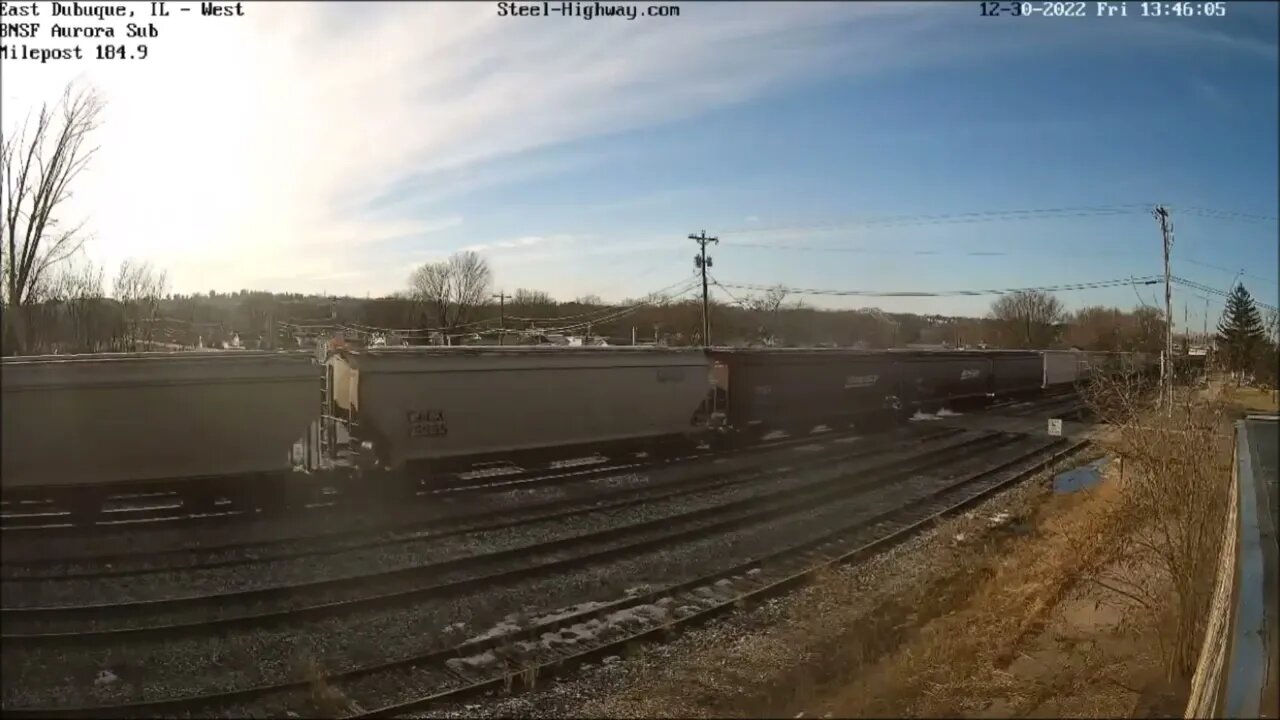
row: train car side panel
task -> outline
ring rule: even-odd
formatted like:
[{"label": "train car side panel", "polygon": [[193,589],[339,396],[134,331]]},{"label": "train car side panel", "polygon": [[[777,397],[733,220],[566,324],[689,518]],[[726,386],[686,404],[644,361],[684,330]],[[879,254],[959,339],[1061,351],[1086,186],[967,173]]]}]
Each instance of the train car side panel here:
[{"label": "train car side panel", "polygon": [[992,392],[998,396],[1032,393],[1042,389],[1044,380],[1044,358],[1039,352],[1020,353],[992,353],[992,369],[993,375]]},{"label": "train car side panel", "polygon": [[1085,353],[1073,350],[1063,351],[1044,351],[1044,386],[1048,388],[1070,386],[1087,376],[1088,364],[1088,359]]},{"label": "train car side panel", "polygon": [[307,355],[263,354],[148,353],[5,359],[1,374],[3,390],[3,485],[6,490],[47,486],[80,486],[288,471],[291,446],[318,416],[322,369]]},{"label": "train car side panel", "polygon": [[899,357],[900,391],[904,402],[911,405],[923,405],[940,404],[951,401],[983,397],[989,394],[992,388],[992,358],[976,354],[942,353],[926,353],[914,354],[902,353]]},{"label": "train car side panel", "polygon": [[845,419],[857,419],[884,410],[887,396],[893,394],[896,383],[895,369],[887,354],[852,351],[756,350],[720,350],[711,352],[712,357],[726,369],[728,378],[728,418],[730,424],[740,429],[753,426],[789,428]]},{"label": "train car side panel", "polygon": [[700,430],[692,421],[708,396],[709,362],[701,352],[651,350],[577,348],[536,350],[395,350],[364,352],[350,358],[359,372],[355,378],[359,428],[362,439],[373,441],[389,465],[561,447],[578,446],[692,434]]}]

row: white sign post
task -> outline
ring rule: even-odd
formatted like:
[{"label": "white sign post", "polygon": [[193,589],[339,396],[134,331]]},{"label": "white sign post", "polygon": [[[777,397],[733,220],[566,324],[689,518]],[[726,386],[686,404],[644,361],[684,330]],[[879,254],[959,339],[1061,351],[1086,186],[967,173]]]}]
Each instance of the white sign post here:
[{"label": "white sign post", "polygon": [[1050,418],[1048,421],[1048,435],[1057,437],[1062,435],[1062,420],[1059,418]]}]

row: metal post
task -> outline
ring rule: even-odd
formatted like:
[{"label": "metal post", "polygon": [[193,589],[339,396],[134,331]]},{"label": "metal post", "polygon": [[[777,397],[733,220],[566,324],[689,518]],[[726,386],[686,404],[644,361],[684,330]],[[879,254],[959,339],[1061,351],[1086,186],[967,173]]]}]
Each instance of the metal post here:
[{"label": "metal post", "polygon": [[493,297],[499,298],[500,304],[500,319],[499,342],[500,346],[504,345],[505,327],[505,292],[501,292]]}]

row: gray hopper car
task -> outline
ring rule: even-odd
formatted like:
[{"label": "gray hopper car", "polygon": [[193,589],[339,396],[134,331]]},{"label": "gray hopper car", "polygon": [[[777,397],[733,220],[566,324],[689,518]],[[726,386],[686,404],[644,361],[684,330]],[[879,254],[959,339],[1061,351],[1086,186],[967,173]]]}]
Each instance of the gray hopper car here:
[{"label": "gray hopper car", "polygon": [[692,441],[705,424],[703,412],[709,386],[709,363],[702,351],[647,348],[463,348],[382,348],[340,352],[329,359],[336,416],[349,419],[352,438],[372,445],[379,464],[394,470],[412,464],[441,469],[490,457],[508,457],[554,449],[562,453],[570,449],[655,448]]},{"label": "gray hopper car", "polygon": [[286,472],[291,468],[289,449],[319,415],[320,368],[308,354],[253,352],[210,352],[206,353],[150,353],[4,358],[0,367],[0,385],[3,395],[3,487],[6,492],[25,489],[107,485],[196,478],[212,478]]}]

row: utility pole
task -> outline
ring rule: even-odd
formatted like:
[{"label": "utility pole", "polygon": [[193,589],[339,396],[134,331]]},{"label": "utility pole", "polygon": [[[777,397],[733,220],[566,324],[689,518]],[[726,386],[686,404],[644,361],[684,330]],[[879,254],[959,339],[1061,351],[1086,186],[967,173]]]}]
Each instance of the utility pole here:
[{"label": "utility pole", "polygon": [[1189,354],[1189,331],[1188,308],[1187,304],[1184,300],[1184,329],[1183,352],[1184,355]]},{"label": "utility pole", "polygon": [[496,295],[492,296],[500,300],[500,319],[499,342],[500,346],[504,345],[505,329],[505,292],[501,292]]},{"label": "utility pole", "polygon": [[1171,293],[1170,278],[1170,254],[1173,241],[1172,230],[1168,210],[1162,206],[1157,206],[1153,212],[1160,224],[1162,234],[1166,323],[1165,361],[1162,365],[1162,387],[1166,398],[1168,412],[1172,413],[1173,386],[1172,359],[1173,346]]},{"label": "utility pole", "polygon": [[1203,341],[1205,345],[1206,357],[1208,354],[1208,349],[1210,344],[1207,329],[1209,306],[1210,301],[1208,297],[1204,298],[1205,304],[1205,308],[1203,320],[1203,334],[1204,336]]},{"label": "utility pole", "polygon": [[710,324],[708,290],[707,270],[712,264],[712,259],[706,255],[706,247],[708,243],[718,244],[718,238],[712,237],[707,237],[704,230],[698,235],[689,234],[689,238],[699,243],[701,253],[695,257],[695,266],[701,270],[702,286],[703,324],[702,338],[704,347],[711,347],[710,336]]}]

